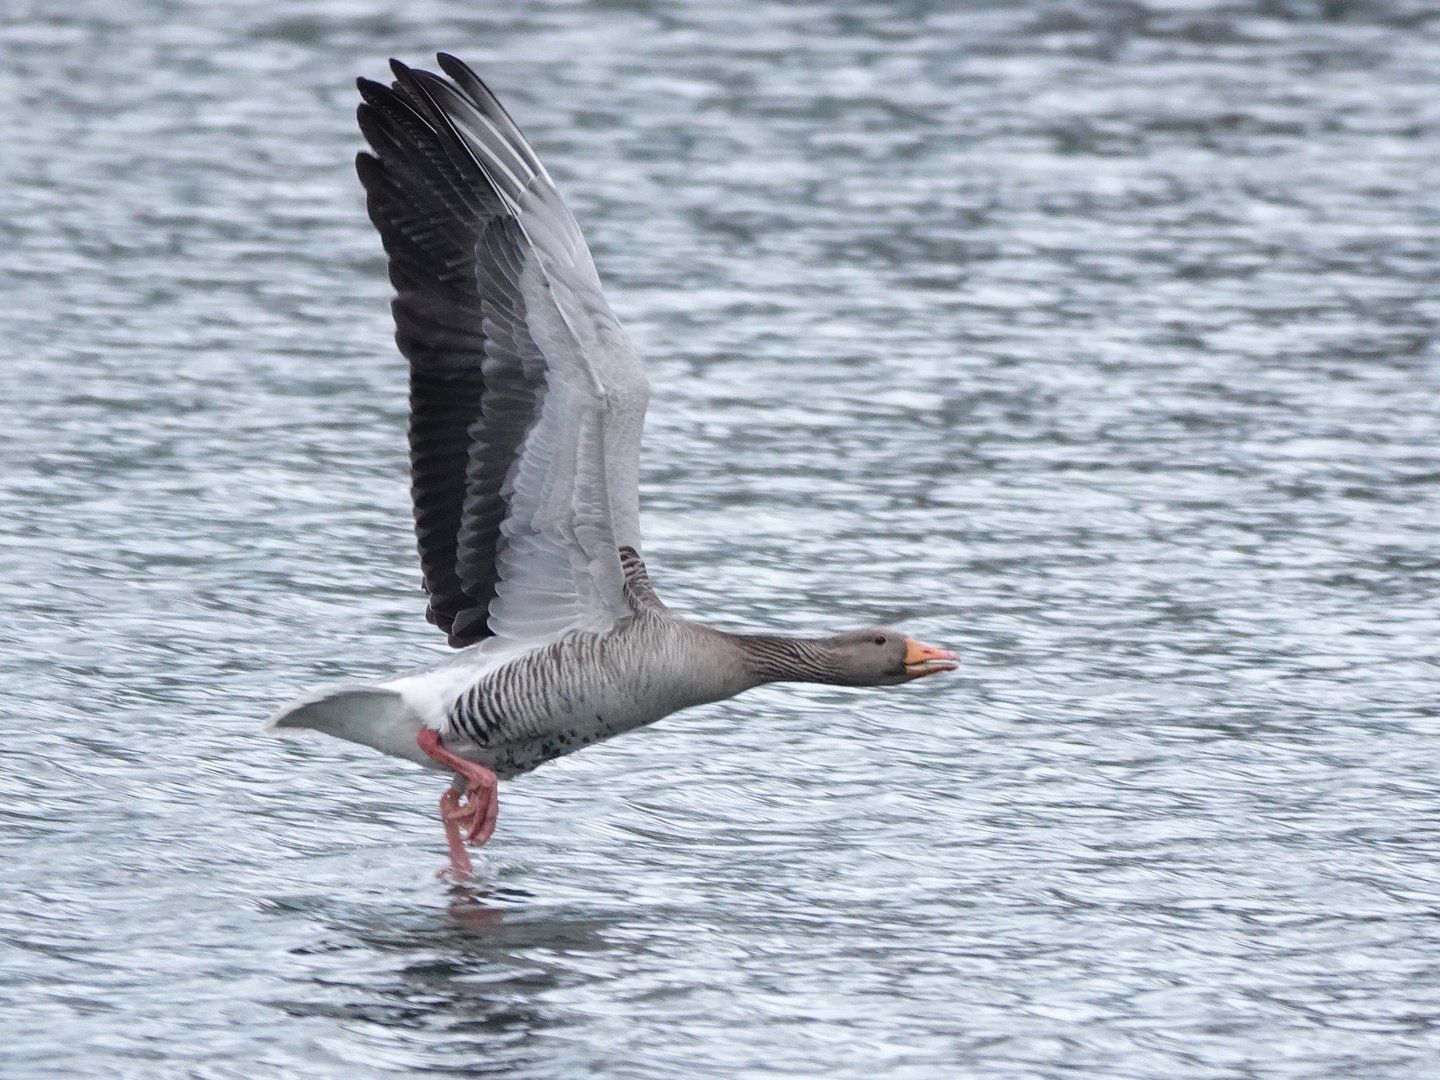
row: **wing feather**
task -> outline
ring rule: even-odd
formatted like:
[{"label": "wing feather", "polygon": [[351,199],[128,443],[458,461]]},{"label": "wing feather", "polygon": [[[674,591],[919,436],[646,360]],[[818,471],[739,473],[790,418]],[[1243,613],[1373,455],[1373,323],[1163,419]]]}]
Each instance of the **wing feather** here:
[{"label": "wing feather", "polygon": [[460,61],[441,53],[439,64],[452,81],[393,62],[394,87],[361,80],[360,127],[374,153],[356,161],[372,218],[390,255],[398,345],[411,364],[410,438],[416,529],[430,616],[458,647],[496,635],[521,643],[539,643],[574,629],[602,629],[627,615],[618,548],[638,545],[638,444],[647,395],[643,370],[607,303],[584,239],[536,154],[488,88]]}]

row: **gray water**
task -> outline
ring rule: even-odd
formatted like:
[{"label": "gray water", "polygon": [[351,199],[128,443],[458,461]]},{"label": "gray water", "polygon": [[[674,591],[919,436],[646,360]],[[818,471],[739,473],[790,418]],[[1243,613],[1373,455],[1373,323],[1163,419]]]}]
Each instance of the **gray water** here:
[{"label": "gray water", "polygon": [[[1440,1066],[1440,730],[1436,700],[1440,586],[1440,8],[1401,2],[1006,4],[687,2],[14,2],[0,6],[0,636],[0,1075],[7,1077],[373,1077],[435,1073],[545,1078],[1433,1077]],[[404,368],[391,343],[384,264],[354,177],[353,77],[439,48],[474,61],[526,128],[575,210],[653,381],[642,481],[647,556],[660,593],[681,612],[726,627],[808,632],[886,621],[964,653],[962,671],[886,692],[779,686],[675,717],[508,783],[474,889],[444,884],[435,775],[345,744],[261,739],[258,721],[288,696],[333,679],[374,677],[429,660],[445,648],[424,620],[407,505]]]}]

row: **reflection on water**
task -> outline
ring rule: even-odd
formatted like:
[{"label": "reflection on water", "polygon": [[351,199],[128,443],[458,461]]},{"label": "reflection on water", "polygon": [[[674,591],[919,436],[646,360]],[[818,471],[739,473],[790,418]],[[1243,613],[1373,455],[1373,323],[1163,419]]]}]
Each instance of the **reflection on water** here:
[{"label": "reflection on water", "polygon": [[546,1032],[565,1027],[565,1018],[543,1007],[544,996],[574,981],[565,970],[543,960],[545,952],[602,954],[606,948],[592,921],[571,915],[528,915],[488,903],[487,890],[454,886],[443,910],[422,909],[343,912],[323,902],[305,906],[330,930],[325,938],[291,951],[299,957],[360,951],[383,959],[383,974],[371,969],[363,976],[335,982],[325,974],[309,978],[297,998],[273,1000],[271,1004],[297,1020],[330,1019],[372,1043],[415,1056],[404,1059],[411,1065],[426,1063],[496,1071],[530,1063],[555,1063],[542,1044]]},{"label": "reflection on water", "polygon": [[[0,846],[0,1075],[361,1077],[444,1072],[515,1077],[1428,1077],[1438,1053],[1436,609],[1440,585],[1435,88],[1440,23],[1423,3],[1393,2],[687,5],[325,2],[100,5],[18,7],[0,22],[4,124],[0,606]],[[805,632],[892,621],[963,653],[961,672],[887,693],[775,687],[673,719],[510,782],[474,888],[443,883],[436,777],[340,743],[260,740],[257,721],[299,689],[415,665],[443,648],[423,620],[407,506],[404,371],[392,347],[383,259],[354,178],[353,78],[443,48],[473,59],[525,125],[574,206],[653,381],[642,483],[648,563],[667,602],[719,625]]]}]

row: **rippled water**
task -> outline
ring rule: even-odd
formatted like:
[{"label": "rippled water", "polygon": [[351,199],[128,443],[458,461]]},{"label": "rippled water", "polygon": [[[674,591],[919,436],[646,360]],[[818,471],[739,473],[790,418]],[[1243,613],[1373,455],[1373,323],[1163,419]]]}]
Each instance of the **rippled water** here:
[{"label": "rippled water", "polygon": [[[9,4],[0,18],[0,280],[1,628],[0,1075],[17,1076],[362,1077],[433,1072],[524,1077],[1424,1077],[1440,1059],[1440,751],[1435,662],[1440,592],[1440,208],[1440,24],[1433,6],[1360,0],[1079,4],[127,2]],[[478,889],[444,886],[435,776],[340,742],[276,743],[254,733],[272,707],[316,682],[395,671],[444,649],[425,621],[408,521],[402,365],[391,344],[383,261],[352,173],[354,75],[383,76],[389,54],[420,64],[438,47],[471,58],[510,105],[567,193],[652,376],[643,494],[649,565],[673,607],[723,626],[811,631],[892,620],[965,653],[962,672],[886,693],[778,686],[673,718],[507,784]]]}]

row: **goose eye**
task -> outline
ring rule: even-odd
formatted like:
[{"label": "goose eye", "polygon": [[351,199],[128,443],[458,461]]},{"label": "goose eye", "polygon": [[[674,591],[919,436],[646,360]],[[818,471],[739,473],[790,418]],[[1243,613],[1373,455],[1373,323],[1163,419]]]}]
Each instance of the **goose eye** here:
[{"label": "goose eye", "polygon": [[874,639],[874,644],[881,647],[887,643],[887,639],[885,635],[877,635]]}]

